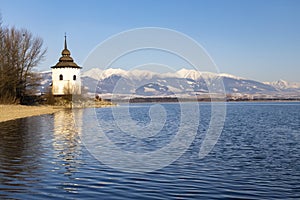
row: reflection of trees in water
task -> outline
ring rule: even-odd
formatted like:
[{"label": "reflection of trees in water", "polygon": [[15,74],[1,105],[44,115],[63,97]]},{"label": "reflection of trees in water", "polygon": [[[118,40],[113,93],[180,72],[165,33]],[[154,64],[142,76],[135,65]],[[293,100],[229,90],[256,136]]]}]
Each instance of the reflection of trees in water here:
[{"label": "reflection of trees in water", "polygon": [[[75,177],[74,175],[82,161],[81,154],[81,147],[79,133],[75,128],[72,114],[72,110],[65,110],[54,114],[27,118],[4,122],[0,123],[0,199],[5,198],[9,195],[19,192],[22,197],[35,193],[37,188],[44,189],[48,187],[51,188],[62,189],[67,192],[71,192],[77,189],[71,185],[75,183]],[[82,110],[78,112],[83,113]]]},{"label": "reflection of trees in water", "polygon": [[10,191],[18,191],[12,188],[17,187],[26,187],[30,183],[37,183],[40,179],[40,172],[41,160],[40,158],[43,154],[45,150],[42,146],[41,140],[43,139],[43,135],[42,135],[45,122],[49,121],[50,115],[40,117],[35,117],[13,120],[5,122],[0,123],[0,180],[1,190]]},{"label": "reflection of trees in water", "polygon": [[58,164],[60,168],[60,172],[67,176],[71,176],[77,170],[79,163],[81,159],[77,158],[80,157],[81,149],[79,134],[75,127],[73,115],[71,110],[63,110],[65,111],[58,112],[54,114],[54,140],[53,145],[55,152],[57,158],[59,158]]},{"label": "reflection of trees in water", "polygon": [[[74,122],[72,114],[72,110],[66,110],[50,115],[46,115],[14,120],[0,123],[0,199],[8,197],[12,194],[19,193],[22,197],[36,192],[40,190],[47,191],[47,187],[52,188],[61,189],[67,192],[71,192],[77,189],[72,186],[75,178],[74,174],[77,170],[82,161],[81,156],[81,147],[79,133],[75,128]],[[77,112],[82,114],[82,110]]]}]

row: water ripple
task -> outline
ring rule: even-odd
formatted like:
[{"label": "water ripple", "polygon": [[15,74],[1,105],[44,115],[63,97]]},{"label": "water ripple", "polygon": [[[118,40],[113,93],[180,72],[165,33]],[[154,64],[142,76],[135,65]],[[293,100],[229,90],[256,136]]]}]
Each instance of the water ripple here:
[{"label": "water ripple", "polygon": [[[180,158],[170,165],[154,172],[137,174],[124,172],[115,170],[96,160],[82,144],[79,136],[80,132],[74,128],[73,120],[71,111],[64,111],[51,115],[47,115],[16,120],[0,123],[0,199],[77,199],[81,198],[92,199],[232,199],[296,199],[300,197],[300,103],[275,103],[271,104],[263,103],[228,103],[226,122],[221,137],[211,153],[203,159],[198,159],[198,151],[209,124],[210,108],[209,104],[201,104],[201,121],[196,138],[190,147]],[[156,138],[138,140],[132,137],[122,138],[122,133],[110,124],[111,117],[109,109],[97,109],[99,119],[103,119],[106,124],[107,135],[125,149],[131,151],[136,150],[144,152],[152,151],[165,145],[167,141],[171,139],[178,128],[176,121],[176,114],[169,120],[161,133],[155,137],[163,139],[161,141]],[[140,111],[137,106],[132,112],[138,112],[132,115],[142,124],[149,120],[146,114],[144,121],[136,114]],[[149,105],[145,103],[143,109]],[[173,110],[177,112],[175,104]],[[172,104],[167,105],[172,109]]]}]

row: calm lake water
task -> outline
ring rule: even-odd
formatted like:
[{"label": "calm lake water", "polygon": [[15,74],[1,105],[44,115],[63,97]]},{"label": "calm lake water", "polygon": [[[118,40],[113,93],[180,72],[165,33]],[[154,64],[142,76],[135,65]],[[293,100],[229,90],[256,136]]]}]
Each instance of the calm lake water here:
[{"label": "calm lake water", "polygon": [[[221,134],[216,144],[210,153],[202,159],[199,158],[199,150],[209,126],[211,111],[211,103],[203,103],[199,105],[200,110],[199,125],[190,146],[172,163],[162,168],[150,172],[134,173],[117,169],[100,160],[96,159],[91,150],[85,147],[82,134],[92,134],[94,130],[85,127],[85,124],[90,123],[89,113],[96,112],[99,125],[109,140],[113,141],[122,151],[146,154],[162,148],[170,142],[180,128],[187,130],[193,124],[180,124],[180,104],[160,104],[165,110],[161,115],[153,114],[160,121],[164,122],[163,126],[153,127],[159,130],[156,135],[132,135],[125,133],[121,128],[128,119],[122,117],[123,110],[128,106],[122,105],[114,109],[121,114],[115,116],[111,108],[105,108],[93,110],[89,109],[77,111],[82,116],[82,121],[75,120],[77,129],[74,124],[73,112],[68,110],[49,115],[21,119],[0,123],[0,199],[112,199],[252,199],[300,199],[300,102],[274,103],[247,103],[228,103],[225,123]],[[152,104],[131,104],[129,110],[131,121],[142,126],[150,123],[149,110]],[[133,129],[134,124],[128,122],[127,131]],[[111,156],[111,160],[118,163],[117,156]],[[188,106],[199,106],[195,103],[187,103]],[[115,124],[114,117],[119,117],[119,122]],[[194,122],[186,115],[187,121]],[[143,133],[148,134],[146,126]],[[92,144],[97,145],[97,140]]]}]

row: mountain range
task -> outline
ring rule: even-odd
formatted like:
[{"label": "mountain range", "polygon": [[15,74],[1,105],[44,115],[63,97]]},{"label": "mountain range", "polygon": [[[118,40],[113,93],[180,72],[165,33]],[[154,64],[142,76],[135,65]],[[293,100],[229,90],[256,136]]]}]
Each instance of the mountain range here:
[{"label": "mountain range", "polygon": [[[190,96],[207,94],[211,93],[211,89],[217,92],[223,90],[219,83],[224,83],[224,88],[227,95],[239,97],[244,96],[251,97],[255,96],[288,98],[293,97],[300,98],[300,83],[292,83],[282,80],[271,82],[261,82],[228,74],[221,74],[209,72],[201,72],[190,69],[182,69],[176,72],[158,73],[145,70],[134,70],[128,71],[121,69],[113,69],[111,68],[103,70],[98,68],[94,68],[82,73],[82,79],[83,85],[87,91],[94,94],[95,92],[99,94],[109,96],[113,94],[122,97],[130,96],[147,97],[154,97],[183,96],[187,97]],[[51,72],[44,72],[42,73],[41,91],[44,92],[51,82]]]}]

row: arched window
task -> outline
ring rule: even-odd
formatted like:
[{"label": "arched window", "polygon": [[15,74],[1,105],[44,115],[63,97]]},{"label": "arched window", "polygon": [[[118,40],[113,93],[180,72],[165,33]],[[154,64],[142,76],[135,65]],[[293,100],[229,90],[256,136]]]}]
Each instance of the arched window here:
[{"label": "arched window", "polygon": [[76,78],[76,75],[73,75],[73,79],[75,82]]},{"label": "arched window", "polygon": [[59,80],[63,80],[63,75],[61,73],[59,76]]}]

